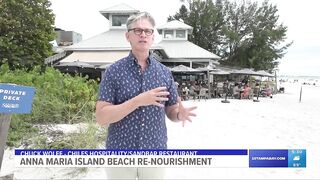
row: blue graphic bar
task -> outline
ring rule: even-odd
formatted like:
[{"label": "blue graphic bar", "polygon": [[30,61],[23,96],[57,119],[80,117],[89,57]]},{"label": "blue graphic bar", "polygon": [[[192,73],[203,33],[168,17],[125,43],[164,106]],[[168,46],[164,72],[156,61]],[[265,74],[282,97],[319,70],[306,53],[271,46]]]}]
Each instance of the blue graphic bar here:
[{"label": "blue graphic bar", "polygon": [[246,149],[177,149],[157,150],[112,150],[90,149],[80,149],[72,150],[70,149],[56,150],[34,149],[16,149],[15,151],[15,155],[19,156],[20,155],[248,155],[248,150]]},{"label": "blue graphic bar", "polygon": [[252,149],[254,150],[249,150],[249,167],[261,168],[261,167],[265,168],[266,167],[272,168],[295,167],[306,167],[306,150],[304,149],[273,149]]}]

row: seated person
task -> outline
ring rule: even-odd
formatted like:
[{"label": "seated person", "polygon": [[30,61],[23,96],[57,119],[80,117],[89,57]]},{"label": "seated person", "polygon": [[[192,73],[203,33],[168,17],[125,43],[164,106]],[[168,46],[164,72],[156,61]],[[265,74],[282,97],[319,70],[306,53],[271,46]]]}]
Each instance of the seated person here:
[{"label": "seated person", "polygon": [[272,90],[269,86],[266,90],[266,96],[270,97],[271,99],[272,97]]},{"label": "seated person", "polygon": [[244,90],[242,94],[241,95],[240,99],[249,99],[250,92],[251,90],[250,86],[246,84],[244,88]]},{"label": "seated person", "polygon": [[262,90],[262,94],[264,97],[268,97],[272,98],[272,89],[268,86],[270,85],[265,85],[264,89]]},{"label": "seated person", "polygon": [[186,86],[182,88],[182,93],[185,100],[188,99],[189,94],[189,90],[187,86]]},{"label": "seated person", "polygon": [[233,97],[237,99],[240,99],[240,92],[241,86],[237,83],[235,83],[235,85],[233,89]]},{"label": "seated person", "polygon": [[218,97],[216,96],[221,97],[222,97],[224,92],[223,86],[223,82],[218,82],[217,85],[216,95],[214,96]]},{"label": "seated person", "polygon": [[260,96],[259,92],[260,86],[257,82],[253,90],[253,96],[258,96],[258,93]]},{"label": "seated person", "polygon": [[[177,90],[179,96],[182,97],[183,94],[182,89],[181,87],[178,87]],[[182,98],[182,100],[183,100],[183,99]]]},{"label": "seated person", "polygon": [[191,85],[190,89],[189,90],[189,95],[191,98],[192,96],[194,100],[195,98],[198,94],[197,91],[197,87],[196,89],[195,85]]}]

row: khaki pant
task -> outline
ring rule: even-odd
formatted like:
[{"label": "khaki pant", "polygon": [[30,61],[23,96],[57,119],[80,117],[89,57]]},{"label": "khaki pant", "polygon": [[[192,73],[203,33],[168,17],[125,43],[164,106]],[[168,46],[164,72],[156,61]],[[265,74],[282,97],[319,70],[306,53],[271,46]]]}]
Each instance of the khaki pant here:
[{"label": "khaki pant", "polygon": [[115,179],[119,179],[134,180],[139,179],[137,180],[148,179],[155,179],[159,180],[160,179],[164,179],[165,171],[165,169],[163,168],[107,168],[106,170],[108,179],[112,180]]}]

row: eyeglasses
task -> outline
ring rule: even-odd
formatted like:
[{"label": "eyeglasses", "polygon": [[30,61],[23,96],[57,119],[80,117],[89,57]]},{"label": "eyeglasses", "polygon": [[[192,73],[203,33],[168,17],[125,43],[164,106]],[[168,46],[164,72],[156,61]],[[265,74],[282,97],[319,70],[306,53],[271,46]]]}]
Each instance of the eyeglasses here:
[{"label": "eyeglasses", "polygon": [[131,28],[133,29],[128,29],[128,32],[133,30],[134,34],[139,35],[143,34],[141,33],[144,32],[145,34],[145,35],[149,36],[153,34],[154,30],[152,29],[147,29],[135,28]]}]

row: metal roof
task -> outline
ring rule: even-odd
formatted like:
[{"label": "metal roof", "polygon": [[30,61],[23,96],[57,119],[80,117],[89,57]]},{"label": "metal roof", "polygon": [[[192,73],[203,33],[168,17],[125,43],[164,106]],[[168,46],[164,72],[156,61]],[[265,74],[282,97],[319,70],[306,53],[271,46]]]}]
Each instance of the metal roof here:
[{"label": "metal roof", "polygon": [[97,65],[113,63],[114,62],[129,55],[129,51],[77,51],[75,52],[74,52],[62,60],[61,59],[60,63],[64,63],[77,61],[84,62],[92,64],[97,64]]},{"label": "metal roof", "polygon": [[168,58],[176,59],[220,59],[220,57],[196,45],[186,40],[164,40],[160,42],[159,41],[158,45],[163,48],[166,53],[168,56]]},{"label": "metal roof", "polygon": [[108,8],[100,11],[99,12],[108,19],[109,19],[109,14],[134,14],[139,12],[139,10],[135,9],[130,6],[126,4],[122,3],[123,4],[119,4]]},{"label": "metal roof", "polygon": [[112,50],[117,49],[122,50],[129,49],[131,48],[125,37],[125,30],[117,29],[119,30],[110,30],[90,38],[82,41],[73,45],[66,47],[65,50]]},{"label": "metal roof", "polygon": [[[113,29],[100,34],[88,39],[82,41],[73,45],[67,47],[64,49],[68,51],[87,50],[131,50],[131,47],[128,41],[126,40],[125,35],[125,31],[127,30],[119,29]],[[158,49],[161,47],[159,47],[155,44],[153,44],[151,48],[152,49]]]},{"label": "metal roof", "polygon": [[173,21],[168,22],[165,24],[156,28],[159,30],[166,29],[182,29],[189,30],[193,29],[192,27],[180,21],[176,20],[171,20]]}]

